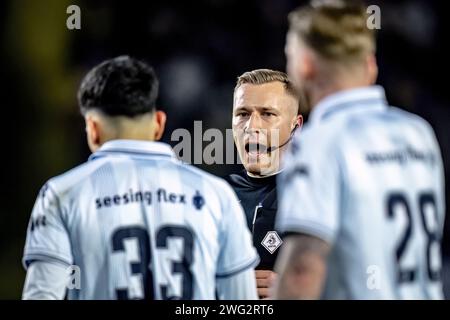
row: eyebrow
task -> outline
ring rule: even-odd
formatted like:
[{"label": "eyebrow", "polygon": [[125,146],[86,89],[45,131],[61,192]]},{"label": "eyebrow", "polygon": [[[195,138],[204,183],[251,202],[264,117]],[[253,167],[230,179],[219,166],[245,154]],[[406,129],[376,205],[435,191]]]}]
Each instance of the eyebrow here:
[{"label": "eyebrow", "polygon": [[256,109],[259,111],[278,111],[277,109],[271,106],[256,106],[252,107],[246,106],[240,106],[235,109],[234,112],[241,111],[248,111],[252,109]]}]

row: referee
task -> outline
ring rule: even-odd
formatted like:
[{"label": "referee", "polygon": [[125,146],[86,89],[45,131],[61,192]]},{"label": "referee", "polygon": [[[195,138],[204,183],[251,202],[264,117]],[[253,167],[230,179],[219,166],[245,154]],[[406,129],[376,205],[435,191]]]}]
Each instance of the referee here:
[{"label": "referee", "polygon": [[302,126],[303,119],[299,112],[299,101],[286,74],[282,72],[265,69],[260,69],[244,73],[238,78],[234,93],[234,99],[232,125],[235,144],[245,169],[238,173],[230,175],[227,179],[237,194],[246,215],[248,227],[252,232],[254,245],[257,250],[261,260],[256,269],[256,276],[259,298],[269,298],[269,289],[276,276],[273,270],[279,247],[282,245],[282,240],[274,228],[277,205],[276,180],[280,169],[280,162],[282,154],[290,141],[296,129]]}]

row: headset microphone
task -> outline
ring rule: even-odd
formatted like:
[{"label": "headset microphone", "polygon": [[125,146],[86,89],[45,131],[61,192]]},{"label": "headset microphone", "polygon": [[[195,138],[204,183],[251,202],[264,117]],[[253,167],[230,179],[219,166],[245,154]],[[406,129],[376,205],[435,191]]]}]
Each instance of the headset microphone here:
[{"label": "headset microphone", "polygon": [[289,138],[282,144],[278,146],[268,148],[267,151],[267,153],[270,153],[284,146],[289,143],[292,139],[294,135],[295,131],[299,126],[297,123],[294,128],[292,130]]}]

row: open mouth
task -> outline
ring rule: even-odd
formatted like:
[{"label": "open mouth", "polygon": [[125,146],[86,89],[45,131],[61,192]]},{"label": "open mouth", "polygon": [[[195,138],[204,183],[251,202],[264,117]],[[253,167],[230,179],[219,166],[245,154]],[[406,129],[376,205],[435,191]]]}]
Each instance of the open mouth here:
[{"label": "open mouth", "polygon": [[245,149],[248,154],[253,156],[257,156],[262,154],[266,154],[268,151],[268,149],[266,145],[258,143],[246,143],[245,145]]}]

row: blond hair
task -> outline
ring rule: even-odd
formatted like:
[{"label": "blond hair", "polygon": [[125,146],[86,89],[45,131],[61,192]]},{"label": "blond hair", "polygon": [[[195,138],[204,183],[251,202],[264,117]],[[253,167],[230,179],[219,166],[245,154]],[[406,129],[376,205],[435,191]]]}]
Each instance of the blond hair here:
[{"label": "blond hair", "polygon": [[237,78],[237,82],[235,88],[235,92],[242,84],[252,84],[257,85],[264,84],[272,82],[281,82],[284,86],[287,93],[297,98],[296,92],[293,86],[286,73],[279,71],[267,69],[259,69],[255,70],[246,72]]},{"label": "blond hair", "polygon": [[367,27],[367,17],[366,9],[363,2],[355,0],[313,0],[310,4],[299,8],[289,14],[290,31],[296,35],[307,45],[320,55],[321,57],[333,62],[348,63],[358,62],[364,59],[368,54],[375,53],[376,48],[374,31]]},{"label": "blond hair", "polygon": [[287,74],[283,72],[269,69],[258,69],[246,72],[237,78],[237,82],[234,91],[236,91],[242,84],[248,84],[259,85],[274,82],[281,82],[284,86],[287,93],[299,101],[298,104],[299,104],[297,113],[300,114],[300,100],[297,92],[294,87],[292,83],[289,79]]}]

